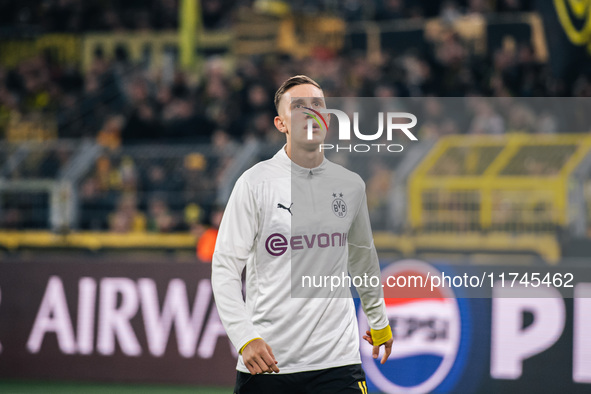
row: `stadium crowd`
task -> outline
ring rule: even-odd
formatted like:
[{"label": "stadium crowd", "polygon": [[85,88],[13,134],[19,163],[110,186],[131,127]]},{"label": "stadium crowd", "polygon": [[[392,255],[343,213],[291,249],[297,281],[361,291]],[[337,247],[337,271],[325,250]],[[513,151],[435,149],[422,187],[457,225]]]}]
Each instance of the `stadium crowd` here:
[{"label": "stadium crowd", "polygon": [[[112,60],[97,51],[89,71],[84,73],[72,65],[58,63],[43,55],[24,61],[15,68],[0,67],[0,131],[6,132],[11,114],[31,115],[40,113],[57,119],[57,138],[96,140],[106,151],[80,187],[82,204],[95,214],[85,216],[81,226],[88,229],[109,229],[120,232],[149,230],[163,232],[187,229],[207,216],[203,204],[218,185],[223,170],[227,168],[241,143],[253,139],[280,144],[283,138],[273,127],[275,88],[293,74],[306,74],[318,81],[329,97],[418,97],[475,96],[494,97],[591,96],[591,77],[582,73],[566,80],[552,76],[548,64],[538,62],[531,43],[519,42],[482,55],[476,55],[458,34],[448,34],[441,40],[401,53],[392,48],[384,48],[380,61],[370,61],[363,53],[318,51],[310,57],[299,59],[287,55],[246,57],[238,59],[235,67],[230,67],[218,56],[207,58],[202,74],[196,80],[178,68],[168,75],[131,62],[122,48]],[[144,2],[55,0],[42,2],[25,1],[21,2],[0,1],[0,21],[3,26],[38,26],[45,32],[124,31],[138,29],[156,30],[177,28],[177,0],[152,0],[147,8]],[[378,0],[367,2],[352,0],[344,2],[293,0],[290,7],[310,13],[331,10],[348,20],[440,17],[450,19],[469,13],[529,11],[533,2],[516,0],[491,1],[479,0],[435,2],[428,1]],[[130,156],[121,155],[121,148],[139,144],[212,144],[218,160],[196,156],[181,158],[182,174],[175,174],[179,166],[160,163],[138,167]],[[436,139],[442,135],[458,133],[505,133],[511,126],[497,122],[494,110],[483,105],[476,112],[475,121],[466,129],[448,122],[429,122],[420,132],[420,139]],[[220,30],[232,25],[231,9],[254,6],[250,1],[202,0],[204,26]],[[540,125],[526,109],[519,108],[513,117],[519,130],[530,132],[555,132],[550,122]],[[384,196],[388,188],[388,171],[374,171],[376,179],[367,182]],[[164,196],[172,192],[180,196],[172,205]],[[1,225],[18,228],[23,224],[16,221]]]},{"label": "stadium crowd", "polygon": [[[89,31],[165,30],[177,28],[179,0],[47,0],[43,1],[23,0],[16,2],[8,0],[1,0],[0,5],[0,26],[23,27],[36,27],[43,32],[61,32],[78,33]],[[532,11],[534,0],[447,0],[442,2],[427,0],[351,0],[343,1],[321,0],[286,0],[278,2],[287,4],[291,10],[311,14],[326,12],[338,15],[348,21],[363,20],[375,20],[379,21],[412,18],[427,18],[441,16],[445,18],[454,18],[461,14]],[[233,19],[233,11],[242,7],[251,8],[267,1],[255,0],[200,0],[203,25],[209,29],[219,29],[231,26]]]}]

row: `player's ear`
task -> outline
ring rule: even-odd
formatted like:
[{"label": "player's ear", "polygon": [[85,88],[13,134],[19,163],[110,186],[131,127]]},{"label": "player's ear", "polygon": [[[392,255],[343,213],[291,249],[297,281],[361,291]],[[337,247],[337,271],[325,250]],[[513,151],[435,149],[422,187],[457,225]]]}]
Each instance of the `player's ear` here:
[{"label": "player's ear", "polygon": [[281,132],[283,133],[287,133],[287,128],[285,122],[282,120],[280,116],[276,116],[274,119],[274,124],[277,129]]}]

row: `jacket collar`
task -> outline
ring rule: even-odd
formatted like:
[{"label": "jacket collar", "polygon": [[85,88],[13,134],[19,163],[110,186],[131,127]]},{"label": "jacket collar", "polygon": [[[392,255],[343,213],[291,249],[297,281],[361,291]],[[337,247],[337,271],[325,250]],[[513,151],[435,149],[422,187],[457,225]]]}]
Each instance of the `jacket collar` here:
[{"label": "jacket collar", "polygon": [[328,165],[329,161],[324,156],[322,163],[318,167],[312,168],[308,168],[302,167],[292,161],[287,154],[285,149],[287,145],[284,145],[274,156],[280,161],[282,165],[291,169],[292,174],[301,175],[316,175],[320,174],[325,171]]}]

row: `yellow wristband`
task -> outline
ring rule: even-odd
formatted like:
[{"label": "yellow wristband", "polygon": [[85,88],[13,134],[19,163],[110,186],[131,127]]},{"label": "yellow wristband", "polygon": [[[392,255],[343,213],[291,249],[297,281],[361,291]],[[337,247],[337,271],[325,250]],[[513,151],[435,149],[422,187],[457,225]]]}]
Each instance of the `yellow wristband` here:
[{"label": "yellow wristband", "polygon": [[389,325],[388,324],[385,328],[378,330],[370,329],[373,342],[374,346],[379,346],[392,338],[392,333],[391,329]]},{"label": "yellow wristband", "polygon": [[261,338],[254,338],[250,340],[243,345],[239,352],[239,354],[242,354],[243,351],[246,346],[253,341],[257,339],[263,339]]}]

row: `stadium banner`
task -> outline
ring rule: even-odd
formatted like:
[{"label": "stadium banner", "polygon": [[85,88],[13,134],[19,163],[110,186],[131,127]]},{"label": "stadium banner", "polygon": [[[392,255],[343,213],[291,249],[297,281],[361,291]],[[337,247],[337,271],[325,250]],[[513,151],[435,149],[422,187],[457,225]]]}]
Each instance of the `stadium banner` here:
[{"label": "stadium banner", "polygon": [[555,77],[562,78],[568,81],[579,74],[579,70],[589,70],[591,66],[591,4],[589,0],[578,1],[558,0],[549,1],[537,0],[536,7],[542,17],[550,54],[549,59],[552,72]]},{"label": "stadium banner", "polygon": [[210,278],[212,266],[203,264],[91,262],[80,261],[63,263],[43,262],[0,263],[0,378],[176,383],[231,386],[235,378],[236,353],[226,335],[214,305]]},{"label": "stadium banner", "polygon": [[[494,288],[494,298],[462,298],[465,289],[460,286],[441,286],[438,299],[432,296],[422,297],[420,288],[412,297],[392,298],[387,286],[384,291],[387,311],[394,338],[392,354],[383,366],[372,358],[372,346],[361,343],[361,354],[370,392],[400,393],[477,393],[520,392],[590,392],[591,385],[591,283],[578,282],[574,287],[575,298],[564,298],[552,284],[536,286],[517,282]],[[417,260],[400,260],[382,266],[382,279],[393,276],[425,276],[429,273],[454,273],[459,277],[461,272],[469,269],[469,265],[434,264]],[[362,311],[358,306],[360,333],[369,328]],[[534,293],[541,292],[546,298],[540,298],[540,294],[524,297],[525,286]],[[515,270],[517,266],[505,265],[507,272]],[[537,270],[530,267],[530,276]]]},{"label": "stadium banner", "polygon": [[[216,312],[210,284],[210,266],[201,264],[118,262],[21,262],[0,263],[0,378],[190,384],[233,386],[236,357]],[[565,298],[551,286],[544,286],[547,298],[531,297],[464,298],[461,287],[442,287],[439,297],[392,298],[385,290],[387,310],[395,341],[391,358],[383,366],[371,358],[371,347],[362,342],[361,353],[370,391],[387,393],[406,392],[484,392],[589,392],[591,384],[591,283],[576,282],[575,298]],[[415,275],[438,272],[459,275],[470,266],[405,260],[394,262],[382,262],[383,278],[411,272]],[[359,308],[359,327],[362,332],[367,328],[366,319]],[[518,267],[505,261],[506,273]],[[511,291],[508,281],[504,291]]]}]

